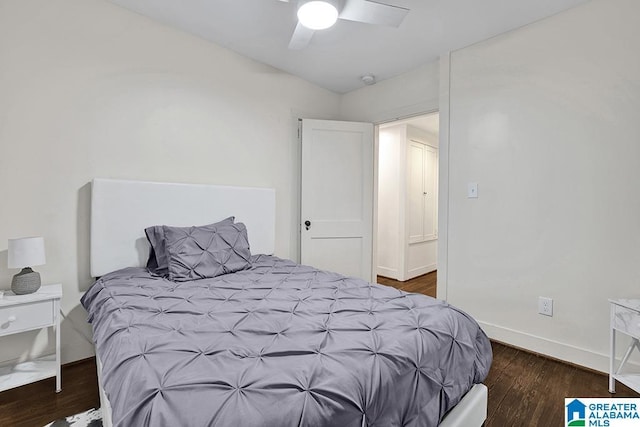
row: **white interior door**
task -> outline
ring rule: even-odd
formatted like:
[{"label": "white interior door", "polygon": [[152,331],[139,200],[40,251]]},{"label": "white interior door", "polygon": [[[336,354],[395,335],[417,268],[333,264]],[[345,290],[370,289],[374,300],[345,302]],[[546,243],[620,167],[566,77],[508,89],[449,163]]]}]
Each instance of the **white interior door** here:
[{"label": "white interior door", "polygon": [[303,119],[301,126],[302,155],[301,188],[301,263],[371,281],[372,277],[373,189],[374,166],[373,161],[373,125],[369,123],[346,122]]}]

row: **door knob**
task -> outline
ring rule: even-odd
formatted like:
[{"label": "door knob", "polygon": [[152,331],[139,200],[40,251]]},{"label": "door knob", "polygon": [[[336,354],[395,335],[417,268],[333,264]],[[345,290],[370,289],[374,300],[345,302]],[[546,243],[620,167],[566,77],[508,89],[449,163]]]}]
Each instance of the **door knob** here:
[{"label": "door knob", "polygon": [[307,219],[304,223],[304,224],[306,228],[306,230],[309,230],[311,225],[311,222],[308,220]]}]

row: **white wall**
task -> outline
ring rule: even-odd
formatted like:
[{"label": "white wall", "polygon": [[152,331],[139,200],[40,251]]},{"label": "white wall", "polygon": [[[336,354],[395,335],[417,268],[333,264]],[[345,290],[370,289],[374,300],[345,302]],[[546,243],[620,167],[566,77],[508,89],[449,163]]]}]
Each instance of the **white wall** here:
[{"label": "white wall", "polygon": [[[575,9],[450,54],[450,108],[448,248],[448,300],[478,318],[491,336],[516,345],[601,370],[607,370],[609,310],[607,298],[640,297],[640,199],[637,186],[640,178],[640,58],[636,51],[640,40],[640,3],[636,0],[595,0]],[[537,296],[554,298],[554,317],[546,317],[537,314]],[[479,199],[466,199],[466,185],[471,181],[479,183]]]},{"label": "white wall", "polygon": [[342,120],[360,121],[378,123],[385,122],[405,117],[438,110],[439,102],[439,63],[437,61],[422,66],[396,77],[342,95],[340,112]]},{"label": "white wall", "polygon": [[377,206],[378,218],[377,225],[377,274],[394,279],[399,279],[404,269],[405,257],[403,245],[405,240],[403,236],[405,227],[405,198],[401,196],[406,185],[404,165],[406,161],[406,153],[404,140],[406,136],[405,126],[392,126],[388,127],[380,127],[379,133],[378,190],[378,201]]},{"label": "white wall", "polygon": [[[6,239],[41,234],[46,241],[47,265],[38,268],[44,281],[64,283],[62,342],[63,363],[93,355],[93,348],[80,334],[90,336],[85,312],[79,305],[80,297],[89,285],[89,180],[97,177],[275,187],[277,194],[276,254],[286,257],[297,256],[298,172],[297,117],[338,118],[340,96],[190,35],[168,28],[102,0],[0,0],[0,233],[0,289],[8,289],[15,270],[7,270]],[[29,333],[15,340],[2,339],[0,361],[23,355],[22,344],[39,353],[47,341]]]}]

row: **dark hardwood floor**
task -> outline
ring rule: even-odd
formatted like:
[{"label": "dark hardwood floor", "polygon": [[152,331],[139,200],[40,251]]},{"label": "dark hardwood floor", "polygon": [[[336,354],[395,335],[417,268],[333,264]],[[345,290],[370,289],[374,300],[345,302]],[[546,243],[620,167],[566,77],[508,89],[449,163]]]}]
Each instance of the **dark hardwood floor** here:
[{"label": "dark hardwood floor", "polygon": [[[640,397],[638,393],[619,383],[616,386],[617,394],[608,393],[608,377],[603,374],[538,355],[494,341],[492,345],[494,356],[492,367],[485,382],[489,390],[487,427],[534,426],[561,426],[564,421],[564,397]],[[436,297],[437,273],[433,272],[404,282],[378,276],[378,283],[395,287],[402,290],[421,293]]]},{"label": "dark hardwood floor", "polygon": [[[494,357],[491,369],[485,383],[489,389],[488,416],[485,427],[537,426],[544,427],[562,426],[564,418],[564,397],[640,397],[637,393],[618,383],[616,395],[608,394],[608,380],[606,375],[554,360],[496,342],[492,342]],[[57,419],[99,406],[95,359],[87,359],[63,367],[63,391],[55,394],[55,379],[49,379],[0,393],[0,427],[40,427]],[[436,272],[404,282],[378,277],[378,282],[405,290],[435,296]]]},{"label": "dark hardwood floor", "polygon": [[392,286],[405,291],[415,293],[420,293],[434,297],[436,296],[437,272],[433,270],[433,272],[420,276],[404,282],[400,282],[392,279],[381,276],[377,276],[377,283],[389,286]]},{"label": "dark hardwood floor", "polygon": [[564,397],[640,397],[638,393],[619,383],[616,384],[616,394],[609,394],[608,389],[608,379],[607,375],[531,353],[496,342],[492,342],[494,357],[493,363],[486,382],[489,391],[487,427],[520,426],[562,426],[564,421]]},{"label": "dark hardwood floor", "polygon": [[41,427],[55,420],[100,406],[99,401],[95,357],[63,366],[62,371],[62,389],[61,393],[55,393],[55,377],[0,393],[0,427]]}]

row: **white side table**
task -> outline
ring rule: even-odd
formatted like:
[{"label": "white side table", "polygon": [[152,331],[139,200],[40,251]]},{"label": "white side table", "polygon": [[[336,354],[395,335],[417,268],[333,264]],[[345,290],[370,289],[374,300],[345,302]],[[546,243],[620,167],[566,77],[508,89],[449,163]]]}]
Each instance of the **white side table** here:
[{"label": "white side table", "polygon": [[[626,374],[622,372],[624,366],[634,349],[640,350],[640,299],[610,299],[611,310],[610,350],[609,389],[609,393],[615,393],[615,380],[619,381],[635,391],[640,393],[640,374]],[[626,334],[632,338],[631,342],[618,368],[615,367],[616,361],[616,352],[615,348],[616,336],[616,331]]]},{"label": "white side table", "polygon": [[62,295],[62,284],[44,285],[37,292],[26,295],[16,295],[9,291],[5,292],[4,296],[0,301],[0,337],[43,328],[54,327],[56,346],[55,354],[48,355],[21,363],[8,363],[0,366],[0,391],[6,390],[54,376],[56,377],[56,392],[61,392],[60,345],[60,302]]}]

